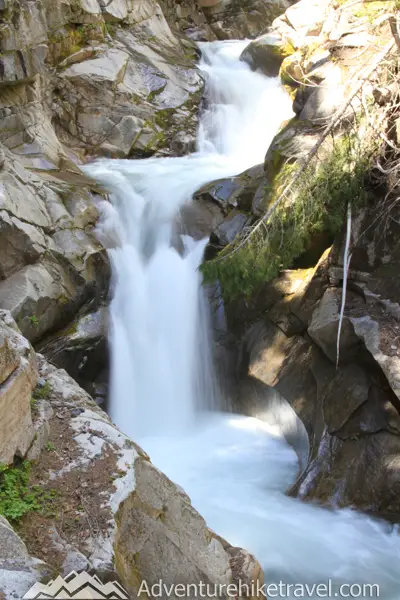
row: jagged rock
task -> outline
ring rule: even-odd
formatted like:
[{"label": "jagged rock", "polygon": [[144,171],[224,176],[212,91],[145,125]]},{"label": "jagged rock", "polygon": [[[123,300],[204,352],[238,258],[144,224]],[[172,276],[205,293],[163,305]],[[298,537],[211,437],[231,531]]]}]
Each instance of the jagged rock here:
[{"label": "jagged rock", "polygon": [[84,302],[96,287],[99,297],[107,291],[110,272],[106,254],[91,232],[98,214],[92,195],[86,190],[71,192],[71,184],[49,182],[23,168],[19,162],[7,150],[6,157],[7,168],[0,173],[0,248],[1,252],[0,269],[0,307],[10,310],[24,334],[33,342],[55,327],[63,325]]},{"label": "jagged rock", "polygon": [[[337,356],[337,350],[336,348],[341,299],[340,291],[335,288],[331,288],[326,291],[314,313],[308,331],[310,336],[332,362],[336,362]],[[340,345],[339,351],[341,361],[348,361],[353,359],[357,353],[359,346],[359,339],[355,333],[354,328],[348,317],[344,317],[341,330]]]},{"label": "jagged rock", "polygon": [[346,424],[353,413],[361,406],[368,401],[370,385],[369,379],[363,370],[356,365],[351,364],[342,368],[329,385],[326,390],[324,395],[323,404],[324,418],[328,428],[329,433],[333,433],[337,431]]},{"label": "jagged rock", "polygon": [[[192,95],[198,93],[202,85],[201,79],[193,69],[189,69],[183,58],[179,58],[179,43],[172,38],[165,21],[165,53],[170,54],[172,66],[149,44],[143,43],[143,38],[136,37],[133,30],[118,33],[118,48],[104,48],[95,58],[74,64],[62,72],[59,77],[60,101],[59,119],[66,129],[88,147],[96,148],[96,152],[110,153],[113,147],[125,157],[132,151],[153,152],[170,140],[174,139],[184,123],[188,132],[187,122],[191,117],[189,106]],[[172,115],[171,109],[180,109],[176,115]],[[98,106],[104,107],[99,115]],[[158,117],[154,110],[159,111]]]},{"label": "jagged rock", "polygon": [[222,224],[218,226],[216,230],[211,233],[210,240],[211,244],[216,244],[222,247],[232,243],[238,234],[242,231],[245,226],[251,222],[251,218],[249,215],[233,210],[227,217]]},{"label": "jagged rock", "polygon": [[253,38],[266,30],[271,24],[276,17],[284,12],[291,4],[291,0],[233,0],[229,2],[220,1],[204,7],[204,11],[212,29],[218,39],[234,39]]},{"label": "jagged rock", "polygon": [[12,464],[15,455],[23,457],[26,453],[34,437],[34,431],[31,415],[31,406],[32,390],[36,387],[37,373],[35,355],[29,343],[22,337],[10,315],[5,311],[0,311],[0,459],[1,464]]},{"label": "jagged rock", "polygon": [[373,320],[369,315],[357,318],[349,318],[352,324],[356,335],[364,342],[367,348],[384,372],[391,387],[396,396],[400,399],[400,350],[397,343],[400,327],[392,318],[383,319],[378,322]]},{"label": "jagged rock", "polygon": [[49,338],[46,338],[38,349],[55,365],[66,370],[77,382],[93,396],[101,396],[100,391],[96,386],[98,376],[108,367],[107,333],[108,329],[108,313],[104,307],[98,310],[78,317],[63,330],[57,332]]},{"label": "jagged rock", "polygon": [[128,6],[126,0],[99,0],[100,5],[104,16],[107,21],[120,21],[126,19],[128,15]]}]

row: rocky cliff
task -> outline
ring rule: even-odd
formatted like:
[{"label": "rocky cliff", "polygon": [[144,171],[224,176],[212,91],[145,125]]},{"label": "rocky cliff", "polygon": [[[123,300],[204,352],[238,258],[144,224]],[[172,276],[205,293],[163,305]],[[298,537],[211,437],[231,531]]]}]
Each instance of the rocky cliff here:
[{"label": "rocky cliff", "polygon": [[[400,454],[399,387],[400,363],[399,335],[400,297],[398,281],[399,250],[398,191],[399,124],[397,71],[398,49],[387,19],[395,5],[367,5],[356,10],[352,4],[302,1],[289,8],[266,33],[249,44],[241,58],[269,75],[279,75],[292,97],[294,116],[272,142],[264,163],[237,177],[208,184],[197,196],[199,206],[209,202],[220,209],[219,227],[212,225],[209,259],[219,253],[219,260],[205,265],[205,273],[210,279],[219,274],[231,332],[227,349],[231,356],[236,343],[237,352],[231,375],[236,383],[238,409],[253,414],[261,414],[276,391],[288,401],[307,428],[311,450],[292,494],[335,506],[353,506],[398,522],[400,512],[398,459]],[[246,241],[250,225],[260,232]]]}]

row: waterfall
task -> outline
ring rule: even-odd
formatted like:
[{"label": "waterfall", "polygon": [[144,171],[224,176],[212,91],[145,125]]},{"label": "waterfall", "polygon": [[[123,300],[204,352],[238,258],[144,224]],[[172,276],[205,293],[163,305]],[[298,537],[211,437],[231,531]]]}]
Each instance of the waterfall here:
[{"label": "waterfall", "polygon": [[183,235],[178,248],[173,243],[173,225],[179,209],[205,183],[223,177],[235,175],[264,160],[265,151],[282,121],[291,115],[291,101],[277,79],[268,79],[250,69],[238,58],[246,42],[202,44],[203,59],[200,66],[206,81],[207,108],[202,115],[199,128],[196,153],[182,158],[155,158],[144,160],[103,160],[86,167],[87,172],[112,191],[112,206],[103,206],[103,215],[99,227],[101,239],[109,248],[113,271],[114,296],[111,305],[111,418],[128,434],[135,438],[154,433],[175,433],[186,429],[195,418],[197,407],[218,406],[217,390],[210,362],[207,358],[211,356],[206,324],[207,314],[201,288],[199,269],[206,241],[196,242]]},{"label": "waterfall", "polygon": [[[252,72],[238,59],[245,42],[218,42],[202,45],[203,58],[200,67],[206,79],[206,107],[199,126],[197,152],[184,158],[153,158],[139,161],[103,160],[86,167],[87,172],[111,190],[111,202],[104,202],[99,230],[102,241],[109,249],[113,270],[111,314],[111,416],[120,428],[143,446],[156,466],[184,488],[211,528],[232,544],[244,547],[256,555],[264,570],[267,583],[308,584],[310,589],[318,583],[334,583],[332,598],[338,597],[338,585],[376,584],[380,586],[380,598],[395,600],[400,596],[400,543],[397,531],[386,524],[350,510],[331,511],[285,496],[284,492],[295,479],[298,463],[296,455],[285,439],[278,419],[269,424],[257,419],[206,411],[207,407],[219,405],[211,364],[206,307],[202,294],[199,270],[205,241],[195,242],[189,238],[174,239],[173,224],[179,209],[201,185],[216,179],[234,175],[264,160],[266,150],[280,123],[291,114],[290,100],[277,81]],[[300,597],[287,593],[284,597]]]}]

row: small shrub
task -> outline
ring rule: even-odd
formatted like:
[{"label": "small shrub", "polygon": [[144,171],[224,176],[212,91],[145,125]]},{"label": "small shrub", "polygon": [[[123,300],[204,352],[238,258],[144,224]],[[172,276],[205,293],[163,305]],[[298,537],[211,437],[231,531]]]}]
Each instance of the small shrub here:
[{"label": "small shrub", "polygon": [[32,401],[34,401],[37,403],[38,400],[43,400],[47,399],[50,395],[52,390],[49,380],[46,380],[45,384],[42,386],[37,386],[33,393],[33,397]]},{"label": "small shrub", "polygon": [[30,463],[25,461],[18,467],[9,467],[5,465],[0,465],[0,514],[10,521],[16,521],[31,511],[38,510],[40,506],[37,493],[29,488],[29,483]]},{"label": "small shrub", "polygon": [[29,481],[31,468],[31,463],[28,461],[24,461],[17,466],[9,466],[0,464],[0,514],[13,523],[18,521],[30,512],[38,511],[45,516],[49,516],[58,497],[58,492],[54,488],[48,491],[44,490],[38,485],[30,485]]},{"label": "small shrub", "polygon": [[39,325],[39,321],[36,315],[32,315],[28,317],[29,320],[32,325],[37,328]]}]

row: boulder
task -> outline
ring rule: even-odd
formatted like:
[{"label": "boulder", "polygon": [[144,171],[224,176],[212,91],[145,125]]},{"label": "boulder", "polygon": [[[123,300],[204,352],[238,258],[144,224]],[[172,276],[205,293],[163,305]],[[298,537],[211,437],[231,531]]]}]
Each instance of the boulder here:
[{"label": "boulder", "polygon": [[104,307],[99,308],[101,309],[78,316],[62,330],[46,338],[38,347],[39,351],[55,365],[66,370],[75,380],[95,398],[104,395],[99,393],[97,384],[99,378],[108,368],[108,351],[107,342],[108,320],[108,310]]},{"label": "boulder", "polygon": [[135,461],[135,472],[136,488],[121,505],[116,516],[117,522],[117,532],[115,543],[116,567],[128,592],[132,596],[137,595],[141,583],[144,579],[150,587],[161,579],[168,585],[176,583],[197,583],[201,581],[219,584],[229,584],[231,577],[231,570],[229,566],[229,558],[221,543],[208,529],[204,521],[191,505],[190,499],[147,460],[139,458]]},{"label": "boulder", "polygon": [[274,19],[283,13],[292,4],[291,0],[234,0],[227,2],[221,1],[202,7],[212,30],[219,39],[236,39],[253,38],[261,34],[270,26]]},{"label": "boulder", "polygon": [[[334,288],[328,288],[321,299],[318,306],[314,312],[308,330],[309,335],[331,361],[335,363],[337,358],[337,339],[339,320],[341,301],[341,295],[338,289]],[[353,359],[357,354],[359,347],[359,339],[349,318],[345,316],[342,323],[339,352],[340,360],[345,362]]]},{"label": "boulder", "polygon": [[7,279],[0,283],[0,307],[10,311],[24,335],[32,341],[38,340],[47,332],[66,321],[84,301],[83,282],[62,260],[48,258],[39,263],[25,267]]},{"label": "boulder", "polygon": [[15,455],[24,457],[34,437],[35,432],[32,424],[31,409],[32,392],[36,385],[37,375],[35,356],[33,350],[27,340],[22,337],[10,315],[5,311],[0,311],[0,464],[12,464]]},{"label": "boulder", "polygon": [[276,33],[270,32],[258,38],[252,42],[246,47],[241,56],[241,60],[247,62],[253,70],[260,70],[268,76],[273,77],[278,75],[283,60],[294,52],[293,46],[286,40]]},{"label": "boulder", "polygon": [[312,36],[318,36],[321,32],[324,23],[327,18],[329,10],[331,9],[331,4],[329,0],[300,0],[286,10],[285,15],[285,19],[296,32],[303,37]]}]

